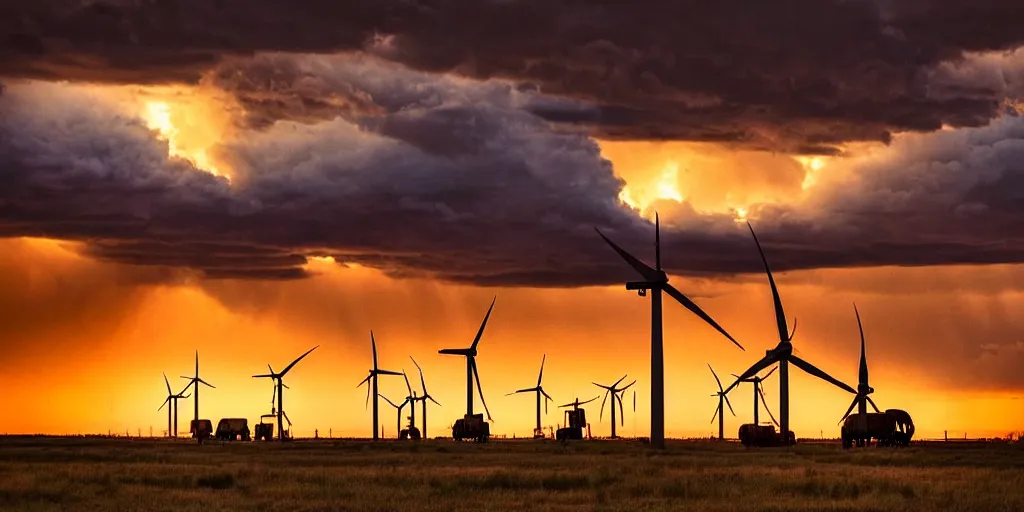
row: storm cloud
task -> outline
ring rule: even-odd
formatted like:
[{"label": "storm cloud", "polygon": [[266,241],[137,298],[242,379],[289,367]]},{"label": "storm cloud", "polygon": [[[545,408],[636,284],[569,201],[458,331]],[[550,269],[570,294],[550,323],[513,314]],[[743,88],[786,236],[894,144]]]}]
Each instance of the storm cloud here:
[{"label": "storm cloud", "polygon": [[[507,80],[572,102],[536,105],[531,110],[549,121],[585,128],[594,136],[609,139],[666,139],[721,142],[748,148],[835,155],[846,141],[889,141],[894,132],[937,130],[941,125],[979,127],[998,115],[1005,92],[966,82],[938,91],[930,79],[939,67],[965,60],[978,53],[1011,51],[1023,43],[1024,6],[1011,0],[945,0],[938,2],[891,0],[778,0],[754,3],[735,0],[712,2],[616,1],[584,2],[440,0],[420,1],[379,0],[338,3],[312,0],[290,2],[178,0],[165,2],[55,0],[0,6],[0,76],[138,83],[196,82],[228,60],[264,52],[315,53],[368,52],[419,70]],[[288,114],[358,108],[360,104],[307,94],[303,111],[248,92],[254,122]]]},{"label": "storm cloud", "polygon": [[[317,96],[335,94],[353,107],[346,114],[316,123],[277,120],[261,123],[222,143],[218,150],[234,170],[231,182],[169,155],[166,142],[123,107],[77,86],[36,83],[11,85],[0,101],[0,235],[51,237],[85,242],[84,252],[97,258],[130,264],[194,269],[210,277],[286,279],[306,276],[306,257],[320,255],[377,268],[394,277],[426,277],[484,285],[531,286],[579,286],[620,282],[632,273],[594,233],[595,226],[641,257],[649,256],[654,227],[617,198],[624,184],[588,135],[554,128],[531,108],[552,99],[502,81],[479,82],[408,71],[396,81],[393,65],[361,57],[332,57],[292,64],[292,69],[318,68]],[[806,200],[795,203],[754,205],[749,213],[777,270],[856,266],[1018,262],[1024,257],[1024,244],[1013,222],[1021,215],[1024,168],[1024,119],[1010,111],[983,127],[900,137],[879,156],[842,160]],[[676,274],[715,275],[761,271],[749,234],[731,215],[695,211],[689,204],[664,200],[651,206],[662,212],[665,269]],[[252,81],[237,87],[252,97],[273,97],[254,72]],[[280,70],[277,56],[254,62]]]}]

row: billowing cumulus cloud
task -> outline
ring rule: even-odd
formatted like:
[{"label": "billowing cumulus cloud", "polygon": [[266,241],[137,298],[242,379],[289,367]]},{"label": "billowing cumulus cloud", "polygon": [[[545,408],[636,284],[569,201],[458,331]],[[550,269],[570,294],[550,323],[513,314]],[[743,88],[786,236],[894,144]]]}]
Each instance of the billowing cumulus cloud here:
[{"label": "billowing cumulus cloud", "polygon": [[[0,233],[6,236],[42,236],[86,241],[85,253],[110,261],[196,269],[212,277],[292,278],[304,276],[307,255],[325,255],[378,268],[394,276],[422,276],[487,285],[564,286],[610,283],[630,276],[630,272],[593,231],[595,225],[641,257],[649,254],[653,227],[617,199],[623,185],[590,137],[552,127],[530,109],[545,97],[500,81],[478,82],[404,71],[361,57],[306,58],[279,66],[280,56],[256,60],[253,66],[285,70],[281,76],[304,76],[319,97],[335,94],[353,107],[339,117],[313,124],[270,120],[223,142],[216,150],[234,170],[232,182],[205,172],[183,159],[168,157],[167,144],[115,101],[70,85],[13,84],[0,100]],[[778,270],[850,266],[1018,262],[1024,253],[1013,223],[1019,216],[1024,153],[1024,120],[1009,113],[984,127],[898,137],[891,146],[837,162],[805,198],[792,204],[757,204],[749,211]],[[663,212],[666,269],[673,273],[712,274],[761,271],[748,232],[730,216],[696,210],[688,203],[662,200],[652,206]],[[238,87],[240,98],[274,98],[270,84],[291,92],[300,81],[263,79],[257,74]]]},{"label": "billowing cumulus cloud", "polygon": [[[284,6],[272,2],[183,0],[155,3],[62,1],[13,3],[0,9],[0,76],[143,83],[196,81],[229,58],[263,52],[371,52],[415,69],[453,73],[476,78],[504,78],[574,102],[532,105],[532,111],[552,121],[583,126],[600,138],[714,141],[754,148],[806,153],[834,154],[848,141],[890,141],[893,132],[935,130],[943,125],[980,126],[997,115],[1004,94],[980,84],[962,84],[936,92],[930,78],[939,67],[980,53],[1012,50],[1024,42],[1018,23],[1024,16],[1020,3],[1009,0],[918,2],[883,0],[664,2],[655,0],[557,3],[536,0],[415,2],[384,0],[336,3],[319,0],[299,0]],[[359,99],[302,95],[303,109],[290,108],[260,94],[247,94],[250,108],[261,102],[253,122],[288,113],[360,108]]]}]

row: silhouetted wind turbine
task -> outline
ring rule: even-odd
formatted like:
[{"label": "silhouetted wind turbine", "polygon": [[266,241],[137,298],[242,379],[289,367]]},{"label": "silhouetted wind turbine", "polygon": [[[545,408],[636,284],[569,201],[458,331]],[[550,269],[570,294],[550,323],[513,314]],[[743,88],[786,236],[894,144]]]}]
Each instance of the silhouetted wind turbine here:
[{"label": "silhouetted wind turbine", "polygon": [[[177,400],[180,399],[187,398],[191,395],[182,395],[184,389],[175,395],[172,391],[165,373],[163,375],[168,394],[163,403],[158,409],[158,411],[162,409],[164,405],[168,405],[168,437],[177,437]],[[172,421],[172,414],[173,416],[173,424]]]},{"label": "silhouetted wind turbine", "polygon": [[272,382],[276,382],[277,408],[278,437],[279,441],[283,441],[283,418],[284,414],[283,409],[283,377],[300,361],[319,346],[319,344],[306,352],[293,361],[288,365],[279,373],[275,373],[272,367],[268,363],[269,374],[253,375],[253,378],[271,378]]},{"label": "silhouetted wind turbine", "polygon": [[849,408],[843,416],[840,423],[848,417],[855,406],[858,406],[858,412],[859,416],[858,421],[860,427],[863,431],[867,431],[867,404],[870,403],[876,413],[880,412],[878,408],[873,401],[868,395],[874,392],[874,389],[869,385],[868,370],[865,351],[865,340],[861,321],[855,304],[854,303],[855,313],[857,320],[861,343],[861,347],[857,393],[852,402]]},{"label": "silhouetted wind turbine", "polygon": [[726,394],[741,381],[748,379],[774,363],[779,363],[780,383],[780,429],[783,440],[788,440],[789,424],[789,395],[788,364],[791,363],[807,373],[817,377],[851,393],[857,393],[854,389],[829,375],[804,360],[793,354],[793,347],[791,341],[796,328],[796,321],[792,331],[789,330],[780,296],[768,263],[754,231],[748,222],[748,226],[754,239],[764,265],[772,293],[780,341],[776,347],[766,352],[766,356],[753,365],[725,390]]},{"label": "silhouetted wind turbine", "polygon": [[712,367],[708,365],[714,377],[719,388],[720,391],[710,396],[718,396],[719,402],[716,411],[711,420],[713,424],[717,416],[719,422],[719,440],[724,440],[724,412],[723,403],[728,406],[731,413],[735,416],[735,413],[722,386],[720,379],[717,376]]},{"label": "silhouetted wind turbine", "polygon": [[591,399],[581,402],[580,402],[578,396],[573,402],[559,406],[560,408],[564,408],[571,407],[575,410],[579,410],[579,406],[593,401],[601,397],[601,394]]},{"label": "silhouetted wind turbine", "polygon": [[377,441],[378,437],[379,413],[377,396],[379,396],[378,387],[378,375],[402,375],[402,373],[380,369],[378,363],[377,351],[373,332],[371,329],[371,342],[373,367],[369,371],[368,376],[358,384],[357,388],[368,383],[367,396],[367,402],[369,402],[371,394],[376,398],[373,401],[372,415],[373,425],[373,439]]},{"label": "silhouetted wind turbine", "polygon": [[196,351],[195,358],[195,375],[191,377],[183,376],[180,378],[189,379],[189,383],[185,388],[186,390],[190,386],[194,387],[193,393],[194,395],[194,421],[198,422],[199,418],[199,383],[203,384],[211,388],[215,388],[215,387],[199,377],[199,366],[198,351]]},{"label": "silhouetted wind turbine", "polygon": [[625,375],[609,387],[593,382],[594,385],[606,390],[599,415],[599,419],[603,419],[603,409],[609,395],[611,396],[611,438],[616,438],[616,415],[615,410],[616,400],[618,401],[622,425],[624,427],[624,411],[621,397],[621,393],[636,383],[635,380],[629,384],[621,388],[616,387],[627,377]]},{"label": "silhouetted wind turbine", "polygon": [[[774,367],[763,377],[756,375],[746,379],[742,379],[737,382],[749,382],[753,384],[754,392],[754,400],[753,404],[754,408],[753,417],[753,421],[755,425],[759,425],[759,400],[763,404],[773,423],[778,424],[771,412],[763,393],[761,383],[773,374],[778,367]],[[739,375],[731,374],[738,379]]]},{"label": "silhouetted wind turbine", "polygon": [[422,420],[423,426],[421,432],[421,436],[423,439],[427,439],[427,400],[431,401],[440,407],[440,405],[428,392],[425,385],[425,381],[422,370],[419,364],[410,355],[410,358],[416,366],[419,372],[423,394],[416,399],[422,401]]},{"label": "silhouetted wind turbine", "polygon": [[541,426],[541,398],[544,397],[544,410],[546,415],[548,409],[547,406],[552,399],[544,390],[541,384],[542,381],[544,365],[546,360],[546,354],[544,354],[536,387],[521,389],[506,395],[507,396],[520,393],[532,392],[536,392],[536,421],[535,434],[539,432],[543,433]]},{"label": "silhouetted wind turbine", "polygon": [[492,420],[485,402],[480,383],[479,376],[475,359],[477,355],[477,348],[496,300],[495,296],[476,335],[473,342],[469,348],[461,349],[442,349],[438,351],[439,354],[450,355],[457,355],[466,357],[467,365],[467,417],[473,415],[473,385],[475,380],[478,391],[488,420]]},{"label": "silhouetted wind turbine", "polygon": [[407,395],[406,400],[410,407],[411,412],[410,415],[410,425],[415,428],[415,404],[418,399],[415,392],[412,389],[407,375],[403,368],[402,375],[407,387]]},{"label": "silhouetted wind turbine", "polygon": [[622,249],[603,234],[595,228],[600,236],[634,269],[642,276],[644,281],[626,282],[626,290],[637,290],[640,296],[645,296],[647,290],[652,290],[651,351],[651,427],[650,442],[654,448],[664,448],[664,362],[662,320],[662,290],[686,308],[712,326],[742,350],[742,346],[697,305],[668,283],[668,278],[661,265],[660,236],[660,222],[656,213],[655,232],[655,245],[656,267],[652,268]]},{"label": "silhouetted wind turbine", "polygon": [[401,427],[402,419],[402,410],[406,404],[411,403],[408,396],[404,401],[397,405],[393,402],[383,395],[378,395],[382,398],[389,404],[397,409],[397,420],[396,439],[400,438]]}]

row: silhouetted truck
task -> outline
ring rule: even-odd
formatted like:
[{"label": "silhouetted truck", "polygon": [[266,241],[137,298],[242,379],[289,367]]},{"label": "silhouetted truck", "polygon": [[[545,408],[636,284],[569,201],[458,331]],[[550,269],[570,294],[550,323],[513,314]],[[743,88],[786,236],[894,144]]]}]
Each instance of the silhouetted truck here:
[{"label": "silhouetted truck", "polygon": [[851,414],[846,419],[841,429],[843,448],[850,448],[855,444],[859,446],[870,445],[872,438],[876,441],[878,446],[904,446],[909,445],[914,433],[915,428],[911,417],[907,412],[896,409],[889,409],[881,413],[868,413],[863,417],[858,413]]},{"label": "silhouetted truck", "polygon": [[795,436],[793,432],[789,431],[787,436],[784,438],[776,432],[775,427],[771,425],[766,425],[744,424],[739,429],[738,436],[742,444],[747,447],[754,446],[768,447],[775,446],[782,446],[795,444]]},{"label": "silhouetted truck", "polygon": [[274,436],[274,422],[276,418],[276,415],[271,414],[269,415],[262,415],[260,418],[261,422],[254,426],[254,435],[256,440],[272,441]]},{"label": "silhouetted truck", "polygon": [[585,428],[589,430],[587,423],[584,409],[577,409],[573,410],[568,410],[564,411],[564,416],[566,427],[561,428],[556,431],[556,439],[561,441],[570,440],[583,440],[583,433]]},{"label": "silhouetted truck", "polygon": [[190,432],[193,438],[197,438],[199,444],[201,444],[212,435],[213,429],[212,422],[208,419],[201,419],[197,420],[191,420],[190,427]]},{"label": "silhouetted truck", "polygon": [[477,442],[487,442],[489,437],[489,425],[484,419],[483,414],[475,414],[473,415],[468,415],[461,419],[457,419],[452,429],[453,438],[457,441],[470,440],[474,440]]},{"label": "silhouetted truck", "polygon": [[243,418],[223,418],[218,424],[215,434],[216,439],[228,441],[240,440],[245,441],[250,441],[250,432],[247,419]]}]

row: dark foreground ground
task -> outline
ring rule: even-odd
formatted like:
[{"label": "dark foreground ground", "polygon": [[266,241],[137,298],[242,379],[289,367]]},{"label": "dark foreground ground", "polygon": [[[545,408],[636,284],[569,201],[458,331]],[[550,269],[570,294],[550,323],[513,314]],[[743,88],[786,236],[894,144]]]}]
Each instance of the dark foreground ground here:
[{"label": "dark foreground ground", "polygon": [[661,454],[635,442],[590,441],[564,446],[556,442],[498,441],[484,446],[437,441],[415,443],[343,441],[299,441],[288,444],[235,443],[198,445],[185,441],[109,439],[0,437],[0,510],[351,510],[355,511],[418,510],[455,511],[544,510],[708,510],[737,511],[820,510],[1024,511],[1024,448],[1015,444],[929,444],[898,450],[874,448],[844,451],[837,445],[803,445],[792,448],[748,450],[734,443],[674,442]]}]

